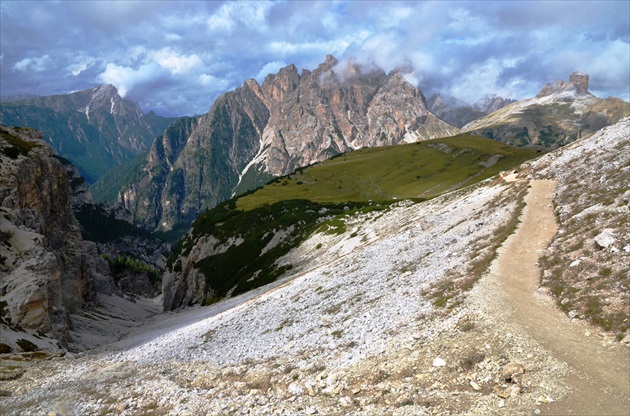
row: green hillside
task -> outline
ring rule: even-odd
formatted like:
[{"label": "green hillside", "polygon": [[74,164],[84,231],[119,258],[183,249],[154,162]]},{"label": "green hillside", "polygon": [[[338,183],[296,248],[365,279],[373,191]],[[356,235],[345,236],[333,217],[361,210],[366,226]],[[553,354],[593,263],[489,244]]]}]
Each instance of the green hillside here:
[{"label": "green hillside", "polygon": [[[225,202],[199,216],[191,230],[178,244],[167,265],[169,270],[183,273],[180,280],[184,282],[191,269],[199,270],[211,290],[196,298],[194,302],[207,303],[230,294],[234,295],[274,281],[291,266],[277,266],[276,261],[314,232],[330,234],[342,234],[346,232],[345,219],[358,212],[387,210],[391,202],[401,198],[427,199],[490,177],[502,170],[512,169],[537,154],[536,150],[515,148],[478,136],[460,135],[454,137],[398,146],[364,149],[345,154],[317,165],[301,169],[288,176],[278,178],[256,191]],[[213,235],[214,247],[228,246],[225,251],[201,258],[186,258],[194,247],[205,235]],[[179,296],[166,309],[172,309],[182,306]],[[236,245],[232,242],[240,239],[243,243]]]},{"label": "green hillside", "polygon": [[118,199],[118,194],[122,187],[138,177],[139,173],[146,162],[147,152],[143,152],[138,155],[109,170],[102,175],[95,183],[90,186],[90,190],[93,196],[95,202],[111,204],[112,205],[116,203]]},{"label": "green hillside", "polygon": [[237,199],[237,208],[246,210],[287,199],[304,199],[321,203],[325,202],[368,201],[381,202],[409,198],[430,198],[490,177],[501,171],[510,169],[535,156],[536,150],[511,147],[496,141],[472,135],[462,134],[454,137],[425,141],[413,144],[363,149],[344,154],[311,167],[301,169],[286,177],[278,178],[255,192]]}]

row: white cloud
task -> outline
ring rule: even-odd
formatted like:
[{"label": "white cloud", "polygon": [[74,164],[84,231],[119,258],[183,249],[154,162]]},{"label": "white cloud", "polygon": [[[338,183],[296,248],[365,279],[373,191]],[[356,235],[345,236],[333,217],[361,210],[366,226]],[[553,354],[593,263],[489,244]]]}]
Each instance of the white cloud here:
[{"label": "white cloud", "polygon": [[167,41],[179,41],[183,39],[184,38],[180,35],[175,33],[166,33],[164,36],[164,40]]},{"label": "white cloud", "polygon": [[102,83],[114,85],[118,90],[119,94],[124,97],[137,85],[154,81],[160,78],[162,69],[156,62],[151,62],[141,66],[137,69],[117,65],[113,63],[107,64],[105,71],[97,76],[97,80]]},{"label": "white cloud", "polygon": [[[630,35],[627,23],[629,2],[609,2],[606,8],[595,2],[572,2],[567,6],[558,2],[539,1],[534,8],[526,2],[467,2],[313,1],[305,2],[269,1],[173,2],[169,1],[85,2],[30,2],[4,1],[0,9],[2,36],[1,94],[32,93],[47,95],[93,86],[97,72],[99,81],[113,83],[129,98],[172,114],[189,114],[199,108],[209,108],[217,94],[252,78],[262,81],[266,75],[292,63],[299,68],[315,69],[328,53],[343,62],[379,67],[388,72],[401,66],[412,70],[404,75],[425,92],[461,93],[467,100],[475,100],[489,93],[508,94],[513,99],[533,96],[545,82],[567,77],[575,68],[590,74],[591,90],[599,96],[628,96],[630,61],[628,51]],[[85,46],[89,45],[89,55],[80,52]]]},{"label": "white cloud", "polygon": [[259,31],[263,31],[267,29],[266,17],[269,10],[274,4],[267,2],[254,1],[252,2],[231,2],[223,4],[216,12],[207,19],[207,25],[210,30],[217,31],[223,31],[232,32],[237,25],[251,28],[255,28]]},{"label": "white cloud", "polygon": [[179,54],[170,48],[164,48],[151,54],[151,58],[161,66],[166,69],[167,69],[173,74],[182,74],[188,71],[194,67],[202,64],[202,61],[196,53],[188,56]]},{"label": "white cloud", "polygon": [[212,89],[222,89],[226,88],[228,84],[227,80],[216,77],[215,76],[203,73],[198,78],[200,84],[204,86],[209,86],[214,88]]},{"label": "white cloud", "polygon": [[382,28],[394,28],[398,27],[408,18],[412,15],[413,11],[412,7],[395,7],[393,8],[384,10],[379,13],[380,20]]},{"label": "white cloud", "polygon": [[279,41],[273,41],[268,44],[267,48],[271,53],[283,56],[306,53],[317,54],[323,58],[327,54],[332,54],[334,55],[343,53],[350,44],[351,43],[344,39],[335,39],[327,41],[297,42]]},{"label": "white cloud", "polygon": [[266,76],[272,73],[276,73],[282,68],[286,67],[288,65],[283,61],[272,61],[265,64],[254,78],[255,78],[258,83],[262,83]]},{"label": "white cloud", "polygon": [[94,58],[88,57],[67,66],[66,69],[68,72],[74,76],[77,76],[87,69],[93,66],[96,62]]},{"label": "white cloud", "polygon": [[13,67],[15,71],[24,72],[29,71],[37,72],[41,72],[45,70],[50,68],[53,64],[52,60],[48,54],[39,57],[25,58],[15,63]]},{"label": "white cloud", "polygon": [[219,11],[208,18],[207,23],[209,29],[216,31],[226,31],[230,32],[236,24],[234,20],[232,19],[230,9],[226,3],[219,10]]}]

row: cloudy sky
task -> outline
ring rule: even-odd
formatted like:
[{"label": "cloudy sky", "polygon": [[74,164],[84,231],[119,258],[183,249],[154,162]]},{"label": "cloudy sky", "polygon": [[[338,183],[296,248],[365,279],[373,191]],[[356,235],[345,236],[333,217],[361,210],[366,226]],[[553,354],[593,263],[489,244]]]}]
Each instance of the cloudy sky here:
[{"label": "cloudy sky", "polygon": [[442,92],[472,103],[491,93],[520,100],[535,95],[545,82],[568,78],[577,69],[590,75],[590,90],[599,97],[615,96],[630,100],[630,6],[628,1],[434,1],[397,2],[361,1],[228,1],[218,2],[186,1],[1,1],[0,94],[8,95],[29,93],[43,95],[68,93],[107,83],[115,85],[123,96],[163,115],[188,115],[205,113],[219,94],[239,86],[248,78],[264,79],[265,75],[293,62],[299,68],[314,69],[330,53],[343,62],[351,60],[368,65],[376,65],[387,71],[403,67],[408,70],[407,78],[425,93]]}]

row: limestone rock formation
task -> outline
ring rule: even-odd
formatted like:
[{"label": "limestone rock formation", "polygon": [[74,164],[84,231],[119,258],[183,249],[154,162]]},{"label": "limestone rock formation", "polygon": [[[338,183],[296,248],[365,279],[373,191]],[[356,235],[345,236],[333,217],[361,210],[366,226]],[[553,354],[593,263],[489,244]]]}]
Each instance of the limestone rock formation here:
[{"label": "limestone rock formation", "polygon": [[520,146],[537,146],[552,148],[564,145],[586,136],[606,126],[611,125],[630,115],[630,103],[611,97],[605,99],[597,98],[588,91],[589,76],[579,72],[575,72],[569,76],[569,82],[561,81],[546,84],[534,98],[512,103],[486,116],[465,125],[461,130]]},{"label": "limestone rock formation", "polygon": [[65,167],[55,156],[50,146],[44,141],[41,133],[31,129],[0,126],[0,236],[0,278],[0,302],[5,303],[5,320],[11,324],[48,333],[61,340],[66,340],[69,322],[68,315],[78,311],[93,297],[93,281],[103,277],[96,271],[99,260],[95,244],[82,241],[80,229],[71,209],[71,187]]},{"label": "limestone rock formation", "polygon": [[615,241],[615,237],[614,233],[612,229],[606,228],[608,229],[604,229],[601,233],[596,236],[595,236],[594,240],[598,247],[601,248],[607,248],[611,246]]},{"label": "limestone rock formation", "polygon": [[162,137],[154,143],[149,155],[134,179],[122,187],[118,200],[133,213],[135,221],[149,229],[169,230],[190,225],[200,212],[227,199],[232,195],[256,188],[275,176],[287,174],[297,168],[319,162],[340,153],[363,147],[381,146],[429,139],[457,134],[460,130],[439,119],[428,110],[422,93],[410,84],[398,73],[390,73],[353,66],[338,68],[336,59],[330,55],[313,71],[304,69],[301,74],[293,64],[267,77],[260,86],[255,80],[248,80],[239,88],[223,95],[216,101],[208,113],[199,118],[183,119],[169,127]]},{"label": "limestone rock formation", "polygon": [[[43,133],[29,128],[0,126],[0,322],[3,331],[30,331],[48,335],[66,345],[71,341],[70,331],[75,325],[75,317],[97,306],[97,294],[124,296],[123,292],[133,296],[154,296],[161,292],[159,273],[163,270],[170,246],[126,221],[131,215],[122,208],[111,208],[93,204],[91,195],[78,171],[65,159],[57,156],[44,139]],[[116,260],[119,256],[133,267],[120,267],[122,262]],[[106,254],[112,261],[113,268],[100,254]],[[86,241],[84,234],[93,241]]]},{"label": "limestone rock formation", "polygon": [[515,102],[515,100],[494,95],[488,95],[473,105],[473,108],[485,113],[489,114],[499,110],[500,109],[513,102]]},{"label": "limestone rock formation", "polygon": [[575,91],[576,94],[581,95],[592,95],[588,90],[588,85],[589,75],[576,71],[571,74],[568,82],[560,80],[557,81],[553,84],[547,83],[536,96],[538,98],[544,97],[556,93],[564,91]]}]

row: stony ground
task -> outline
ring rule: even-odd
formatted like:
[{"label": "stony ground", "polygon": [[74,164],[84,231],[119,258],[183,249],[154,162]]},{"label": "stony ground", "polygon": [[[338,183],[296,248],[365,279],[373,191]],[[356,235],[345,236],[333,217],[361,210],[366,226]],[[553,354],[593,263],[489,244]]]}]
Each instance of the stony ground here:
[{"label": "stony ground", "polygon": [[[521,174],[513,182],[497,179],[421,204],[402,203],[388,212],[348,218],[346,234],[337,236],[317,234],[282,260],[294,265],[293,275],[269,288],[224,301],[213,305],[149,318],[127,338],[85,353],[60,356],[2,355],[3,375],[0,413],[9,415],[72,414],[171,414],[175,415],[274,414],[378,415],[467,414],[530,414],[563,412],[580,391],[580,372],[530,325],[516,307],[519,299],[504,289],[494,270],[511,252],[504,248],[485,275],[497,244],[511,233],[522,210],[538,215],[531,202],[523,203],[531,182]],[[559,315],[562,327],[598,351],[628,353],[612,335]],[[544,291],[535,290],[531,302],[555,312],[554,303]],[[621,362],[621,371],[629,369],[627,362]]]},{"label": "stony ground", "polygon": [[[297,264],[298,276],[269,292],[243,301],[229,310],[218,304],[191,312],[172,327],[139,333],[98,353],[89,353],[71,358],[53,358],[28,369],[19,379],[5,382],[4,390],[12,394],[1,401],[6,414],[40,414],[54,411],[63,414],[234,414],[448,414],[534,411],[541,403],[557,399],[563,395],[561,377],[567,369],[516,328],[495,325],[495,311],[484,311],[479,304],[493,303],[494,293],[474,293],[462,304],[442,302],[440,280],[456,284],[460,278],[470,278],[467,257],[478,251],[476,245],[491,241],[494,231],[516,214],[519,202],[508,197],[524,184],[503,182],[418,205],[403,204],[379,218],[354,218],[345,236],[316,236],[285,260]],[[497,205],[489,214],[488,204]]]},{"label": "stony ground", "polygon": [[523,168],[534,177],[554,179],[559,185],[553,202],[559,229],[541,262],[544,268],[542,283],[555,297],[560,308],[572,317],[584,319],[615,333],[619,340],[629,341],[630,313],[630,195],[630,118],[615,125],[601,130],[587,140],[568,146],[560,153],[551,153]]}]

